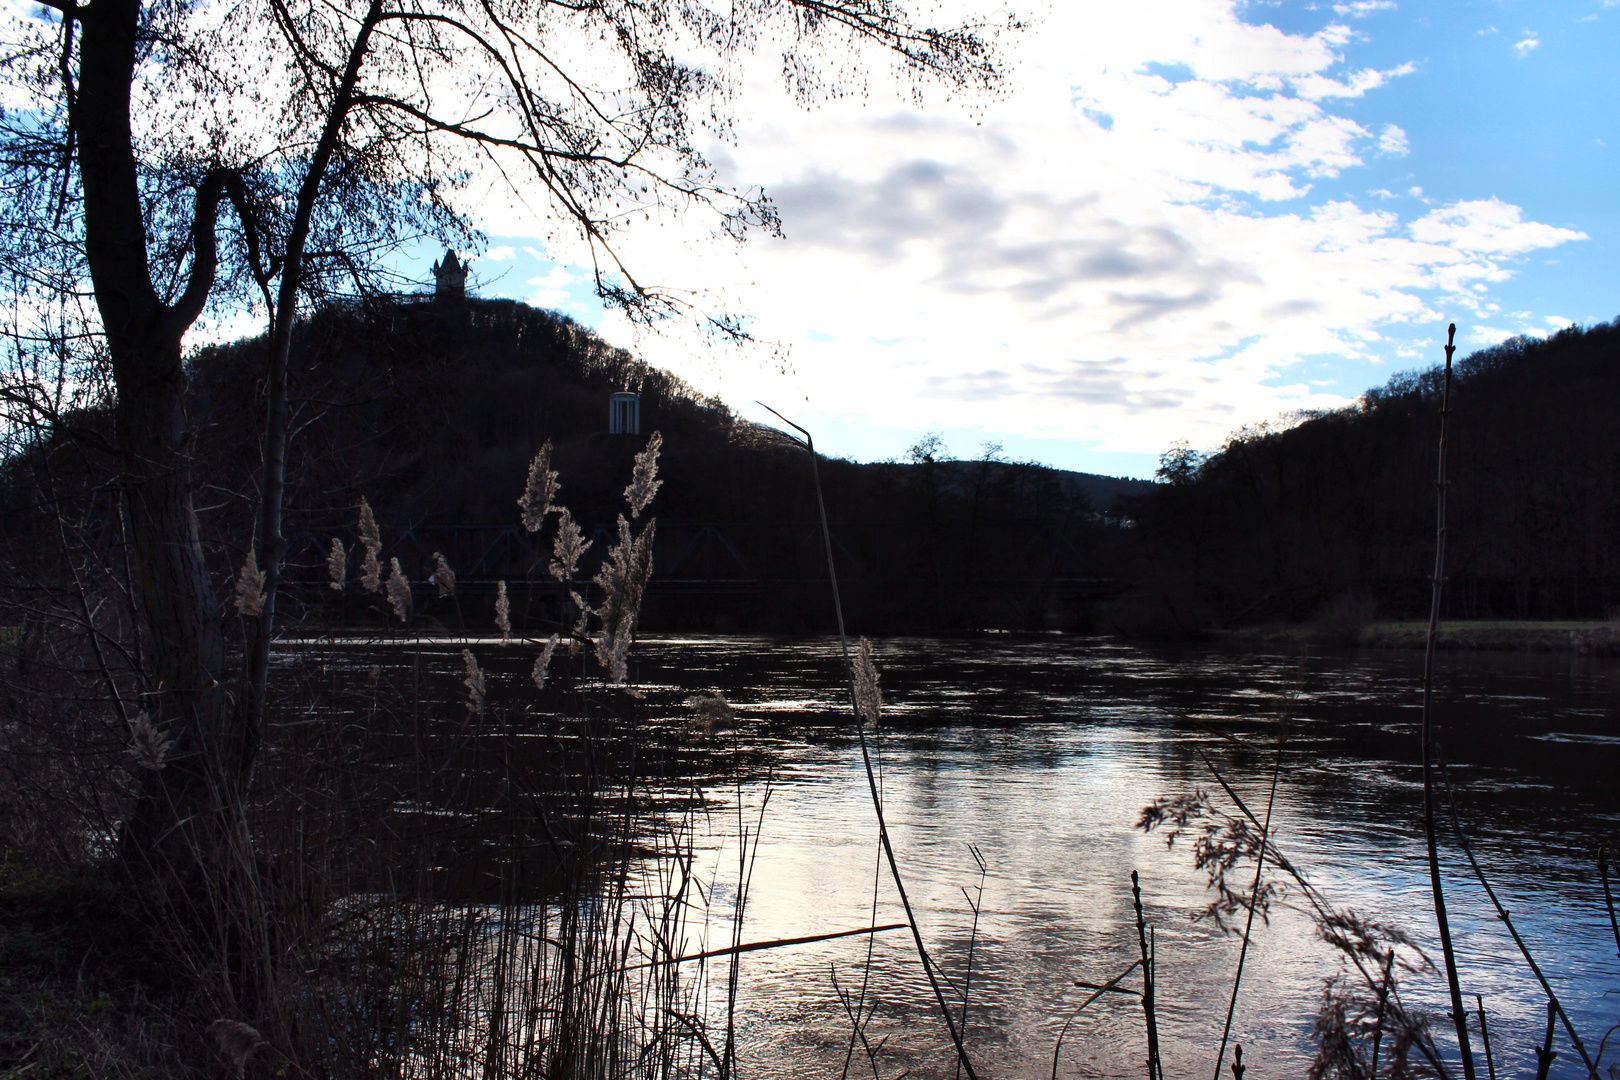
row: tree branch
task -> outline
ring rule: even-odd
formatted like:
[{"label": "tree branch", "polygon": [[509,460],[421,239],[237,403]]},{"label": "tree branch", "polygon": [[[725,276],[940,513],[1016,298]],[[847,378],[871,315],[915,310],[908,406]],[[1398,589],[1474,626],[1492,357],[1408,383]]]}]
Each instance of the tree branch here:
[{"label": "tree branch", "polygon": [[192,265],[185,290],[170,310],[169,317],[178,332],[183,333],[200,315],[213,286],[217,271],[217,238],[216,234],[218,203],[225,190],[230,171],[217,166],[206,174],[197,191],[192,228]]}]

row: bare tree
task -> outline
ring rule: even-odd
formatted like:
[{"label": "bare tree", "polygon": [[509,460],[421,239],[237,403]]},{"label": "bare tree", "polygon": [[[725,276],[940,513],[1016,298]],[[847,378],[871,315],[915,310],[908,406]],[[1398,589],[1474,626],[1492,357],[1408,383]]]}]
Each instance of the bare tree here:
[{"label": "bare tree", "polygon": [[[726,137],[741,55],[775,48],[792,91],[805,103],[847,89],[862,53],[894,60],[903,78],[971,89],[997,80],[992,24],[930,29],[891,0],[752,0],[716,5],[655,0],[257,0],[192,5],[179,0],[48,0],[38,16],[10,15],[0,65],[11,105],[1,121],[0,257],[32,311],[77,312],[80,337],[110,375],[117,431],[112,449],[125,506],[140,612],[151,641],[148,704],[172,749],[172,765],[152,772],[125,841],[131,851],[150,856],[162,836],[196,845],[187,832],[229,817],[249,782],[260,739],[282,556],[282,509],[288,435],[287,367],[296,321],[332,292],[369,293],[384,282],[383,257],[412,236],[476,243],[471,219],[455,200],[472,177],[494,177],[589,247],[600,294],[646,321],[682,308],[678,297],[642,286],[615,253],[615,237],[654,207],[711,215],[733,237],[778,225],[765,196],[724,187],[697,145],[704,133]],[[265,587],[240,676],[228,673],[219,598],[205,562],[192,498],[183,338],[205,312],[229,313],[250,302],[266,317],[266,420],[255,554]]]}]

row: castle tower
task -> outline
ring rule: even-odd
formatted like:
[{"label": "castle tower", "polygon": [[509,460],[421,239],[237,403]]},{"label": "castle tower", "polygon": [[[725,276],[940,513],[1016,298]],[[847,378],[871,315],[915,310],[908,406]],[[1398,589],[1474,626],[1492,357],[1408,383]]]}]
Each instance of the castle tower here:
[{"label": "castle tower", "polygon": [[435,297],[439,299],[461,299],[466,297],[466,287],[467,269],[458,259],[453,250],[447,250],[443,260],[433,265],[433,273],[436,280]]}]

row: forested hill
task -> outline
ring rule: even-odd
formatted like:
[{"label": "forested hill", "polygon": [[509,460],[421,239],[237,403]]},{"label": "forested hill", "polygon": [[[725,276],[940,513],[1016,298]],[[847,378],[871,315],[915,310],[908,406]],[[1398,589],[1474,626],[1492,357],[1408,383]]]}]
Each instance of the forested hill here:
[{"label": "forested hill", "polygon": [[[543,442],[552,441],[563,503],[588,530],[614,526],[634,456],[654,429],[663,434],[654,589],[645,615],[650,626],[796,630],[831,627],[825,566],[807,457],[777,433],[739,419],[724,406],[561,316],[508,301],[465,300],[323,310],[298,328],[289,394],[295,410],[286,497],[292,599],[316,614],[340,598],[320,585],[330,538],[354,544],[357,505],[366,497],[383,528],[384,562],[397,555],[411,580],[426,581],[434,549],[446,552],[472,591],[493,591],[494,578],[545,583],[550,536],[512,538],[528,464]],[[824,460],[821,471],[854,630],[933,629],[969,626],[1070,626],[1086,618],[1080,584],[1056,592],[1051,585],[1107,575],[1120,531],[1104,518],[1120,491],[1150,486],[1005,461],[863,464]],[[248,340],[200,351],[189,363],[198,511],[204,541],[223,597],[252,535],[263,413],[264,342]],[[26,487],[93,492],[104,480],[94,459],[38,447],[6,465],[7,502],[27,505]],[[609,394],[627,389],[640,395],[642,437],[607,435]],[[59,474],[68,458],[86,463],[76,481]],[[605,535],[587,560],[587,576],[607,544]],[[26,530],[19,515],[8,530],[16,541]],[[80,417],[82,427],[105,426],[94,417]]]},{"label": "forested hill", "polygon": [[[544,440],[553,442],[568,505],[583,519],[614,518],[627,462],[642,441],[607,436],[608,395],[626,389],[640,394],[642,433],[660,430],[664,435],[662,516],[689,520],[744,521],[778,510],[783,487],[752,475],[789,445],[770,431],[737,418],[720,402],[603,341],[565,316],[509,301],[398,304],[369,312],[325,310],[299,329],[292,392],[302,418],[289,475],[289,508],[319,515],[367,496],[384,522],[492,524],[513,523],[527,463]],[[1143,493],[1149,483],[1015,463],[944,461],[863,466],[832,462],[828,495],[847,518],[893,517],[893,500],[864,488],[880,475],[905,488],[927,474],[943,496],[964,495],[988,481],[1040,478],[1020,509],[1033,514],[1110,508],[1121,495]],[[217,477],[226,493],[248,493],[256,457],[263,342],[251,340],[205,350],[191,360],[192,414],[202,433],[201,467],[237,474]]]},{"label": "forested hill", "polygon": [[[1441,368],[1397,376],[1347,409],[1315,415],[1288,429],[1246,429],[1208,458],[1184,451],[1166,454],[1160,485],[1138,504],[1134,575],[1140,583],[1130,615],[1145,627],[1186,630],[1314,617],[1328,605],[1347,601],[1391,617],[1426,614],[1435,540],[1435,499]],[[1517,338],[1457,362],[1451,399],[1446,617],[1588,618],[1609,616],[1620,606],[1620,325],[1565,329],[1547,340]]]}]

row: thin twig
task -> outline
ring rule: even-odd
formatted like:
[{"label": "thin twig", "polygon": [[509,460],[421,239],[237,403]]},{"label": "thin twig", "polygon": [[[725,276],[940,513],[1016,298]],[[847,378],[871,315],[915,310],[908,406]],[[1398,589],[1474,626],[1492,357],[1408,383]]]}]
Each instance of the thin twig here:
[{"label": "thin twig", "polygon": [[1552,1063],[1559,1055],[1551,1049],[1556,1026],[1555,1019],[1557,1009],[1556,1004],[1553,1000],[1549,998],[1547,1013],[1547,1024],[1544,1045],[1535,1048],[1538,1064],[1536,1080],[1547,1080]]},{"label": "thin twig", "polygon": [[1598,865],[1603,888],[1606,905],[1616,943],[1617,954],[1620,954],[1620,923],[1616,917],[1616,907],[1610,883],[1605,849],[1601,846],[1598,853]]},{"label": "thin twig", "polygon": [[[962,995],[961,1017],[960,1022],[962,1031],[965,1035],[968,1029],[967,1023],[969,1000],[978,926],[981,914],[984,878],[987,872],[987,864],[982,855],[975,845],[969,843],[968,848],[979,869],[980,873],[976,899],[969,898],[966,889],[962,889],[964,899],[968,901],[973,912]],[[955,1076],[960,1077],[960,1061],[958,1061]]]},{"label": "thin twig", "polygon": [[1284,744],[1284,733],[1280,721],[1274,767],[1265,821],[1262,830],[1254,881],[1251,892],[1243,938],[1212,1080],[1220,1080],[1220,1072],[1237,1002],[1258,899],[1276,794],[1280,773]]},{"label": "thin twig", "polygon": [[838,932],[756,942],[652,961],[619,969],[624,972],[758,951],[818,942],[852,936],[871,934],[906,928],[905,922],[888,924]]},{"label": "thin twig", "polygon": [[[1378,1060],[1381,1046],[1383,1022],[1386,1011],[1396,953],[1392,946],[1388,952],[1378,996],[1378,1005],[1373,1038],[1373,1048],[1369,1075],[1376,1079]],[[1487,1058],[1489,1053],[1487,1048]]]},{"label": "thin twig", "polygon": [[1160,1059],[1155,1009],[1155,992],[1152,956],[1149,948],[1138,873],[1134,869],[1131,874],[1132,887],[1141,957],[1144,973],[1144,987],[1142,998],[1146,1025],[1148,1048],[1148,1058],[1147,1063],[1149,1080],[1162,1080],[1162,1066]]},{"label": "thin twig", "polygon": [[[885,1040],[881,1040],[876,1048],[872,1046],[866,1035],[866,1021],[861,1020],[860,1013],[865,1010],[864,999],[860,1000],[852,1007],[849,1000],[850,995],[838,983],[835,965],[831,969],[831,976],[835,992],[852,1025],[851,1045],[847,1053],[843,1075],[847,1077],[849,1060],[853,1053],[854,1041],[859,1041],[872,1069],[874,1080],[879,1080],[879,1070],[876,1057]],[[866,1017],[869,1021],[871,1014],[869,1010]],[[876,1007],[875,1002],[872,1007],[873,1012]]]},{"label": "thin twig", "polygon": [[1486,1059],[1488,1074],[1488,1080],[1496,1080],[1493,1055],[1488,1030],[1486,1016],[1481,995],[1476,994],[1477,1013],[1480,1024],[1483,1047]]},{"label": "thin twig", "polygon": [[1566,1031],[1588,1069],[1590,1077],[1598,1076],[1596,1065],[1589,1056],[1564,1009],[1526,944],[1511,921],[1509,910],[1503,906],[1482,870],[1461,827],[1456,810],[1455,800],[1446,765],[1443,759],[1440,763],[1440,773],[1445,786],[1450,817],[1459,843],[1474,873],[1493,905],[1499,918],[1507,929],[1548,998],[1549,1006],[1562,1020]]},{"label": "thin twig", "polygon": [[1434,658],[1443,589],[1444,560],[1446,537],[1446,470],[1449,403],[1456,324],[1451,324],[1448,330],[1441,404],[1438,462],[1435,563],[1432,577],[1431,606],[1426,641],[1422,685],[1422,731],[1421,742],[1424,800],[1424,824],[1432,894],[1460,1054],[1466,1080],[1476,1080],[1440,871],[1434,816],[1432,691]]},{"label": "thin twig", "polygon": [[[1061,1029],[1055,1044],[1051,1077],[1056,1080],[1059,1058],[1062,1042],[1071,1023],[1082,1011],[1105,993],[1115,990],[1120,982],[1140,965],[1142,961],[1138,960],[1133,962],[1110,982],[1096,987],[1095,992],[1070,1014]],[[1095,985],[1077,981],[1074,985],[1088,987]]]},{"label": "thin twig", "polygon": [[[1271,856],[1275,864],[1289,874],[1299,886],[1318,917],[1325,920],[1330,916],[1330,909],[1326,900],[1300,870],[1273,845],[1271,849]],[[1194,747],[1210,772],[1248,820],[1257,828],[1261,828],[1261,822],[1227,781],[1201,747]],[[1413,1043],[1442,1078],[1449,1078],[1450,1074],[1444,1062],[1426,1038],[1416,1038]],[[1371,992],[1378,993],[1381,985],[1373,973],[1369,972],[1361,956],[1353,951],[1346,954]],[[1406,1020],[1403,1012],[1397,1011],[1404,1027],[1413,1030]],[[1396,1006],[1400,1009],[1397,993]]]}]

